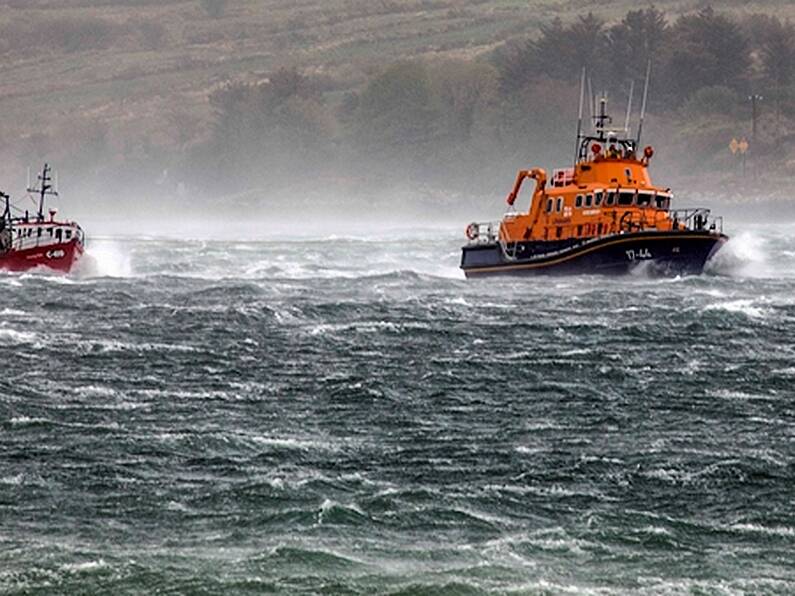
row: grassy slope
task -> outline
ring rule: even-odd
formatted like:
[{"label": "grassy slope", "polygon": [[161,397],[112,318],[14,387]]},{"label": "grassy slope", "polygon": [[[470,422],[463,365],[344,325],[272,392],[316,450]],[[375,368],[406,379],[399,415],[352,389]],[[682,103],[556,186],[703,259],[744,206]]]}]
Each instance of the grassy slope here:
[{"label": "grassy slope", "polygon": [[[217,20],[206,16],[196,0],[131,0],[106,7],[101,0],[24,0],[0,6],[0,22],[70,17],[95,17],[118,23],[144,19],[161,25],[167,33],[157,49],[144,49],[129,40],[106,49],[64,52],[24,47],[6,52],[0,64],[0,105],[3,114],[0,129],[7,144],[37,129],[51,130],[81,121],[106,122],[120,139],[153,139],[165,147],[174,142],[173,129],[188,118],[194,123],[207,123],[212,115],[206,97],[215,86],[229,80],[256,79],[277,66],[297,66],[328,75],[331,83],[343,88],[355,86],[377,66],[406,57],[477,55],[507,39],[531,34],[542,24],[556,17],[568,19],[591,10],[607,20],[618,18],[637,4],[629,0],[477,0],[229,0],[225,15]],[[737,13],[764,12],[795,18],[795,5],[787,0],[715,2],[716,7]],[[659,1],[655,5],[672,15],[702,6],[700,0],[682,1]]]}]

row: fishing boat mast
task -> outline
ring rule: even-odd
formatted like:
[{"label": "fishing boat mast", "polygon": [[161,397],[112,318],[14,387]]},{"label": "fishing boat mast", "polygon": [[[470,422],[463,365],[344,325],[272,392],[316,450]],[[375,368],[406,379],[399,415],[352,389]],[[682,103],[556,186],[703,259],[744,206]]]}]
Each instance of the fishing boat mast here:
[{"label": "fishing boat mast", "polygon": [[45,198],[48,196],[58,197],[59,195],[52,184],[52,178],[50,174],[52,170],[49,164],[45,163],[42,173],[38,177],[40,188],[28,188],[27,191],[39,195],[39,204],[37,217],[39,222],[44,220],[44,208]]}]

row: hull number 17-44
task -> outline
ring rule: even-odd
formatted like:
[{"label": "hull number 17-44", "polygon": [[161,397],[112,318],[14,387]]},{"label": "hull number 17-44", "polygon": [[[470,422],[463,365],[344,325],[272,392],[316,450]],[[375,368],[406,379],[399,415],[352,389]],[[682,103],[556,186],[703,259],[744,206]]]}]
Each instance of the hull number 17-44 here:
[{"label": "hull number 17-44", "polygon": [[648,248],[640,248],[638,249],[630,249],[625,251],[628,261],[642,260],[653,259],[652,255]]}]

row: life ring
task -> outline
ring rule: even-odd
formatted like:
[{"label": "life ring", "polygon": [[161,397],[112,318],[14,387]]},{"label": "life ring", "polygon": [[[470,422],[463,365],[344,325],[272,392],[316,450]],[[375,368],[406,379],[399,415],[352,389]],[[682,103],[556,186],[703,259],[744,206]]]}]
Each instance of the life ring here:
[{"label": "life ring", "polygon": [[479,236],[479,227],[476,223],[472,223],[467,226],[466,231],[466,237],[471,241],[476,240]]}]

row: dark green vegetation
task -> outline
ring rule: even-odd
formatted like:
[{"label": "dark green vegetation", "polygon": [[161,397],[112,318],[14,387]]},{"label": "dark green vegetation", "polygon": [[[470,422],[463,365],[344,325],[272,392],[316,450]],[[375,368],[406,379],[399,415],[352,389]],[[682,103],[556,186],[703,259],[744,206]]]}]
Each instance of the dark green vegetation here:
[{"label": "dark green vegetation", "polygon": [[751,137],[751,94],[761,94],[756,140],[748,154],[749,166],[769,186],[781,185],[795,170],[795,29],[786,19],[795,9],[787,2],[732,3],[726,12],[690,2],[662,2],[655,8],[633,9],[632,3],[540,2],[423,0],[367,2],[360,0],[285,2],[242,0],[137,0],[123,3],[106,0],[30,0],[8,2],[0,15],[0,50],[3,56],[3,177],[16,181],[27,164],[48,157],[86,190],[99,188],[111,180],[139,192],[162,195],[183,188],[193,194],[279,193],[302,197],[311,187],[346,195],[386,188],[410,188],[435,196],[495,194],[506,191],[515,168],[532,163],[550,167],[571,161],[579,74],[583,64],[590,69],[595,91],[608,90],[616,122],[622,121],[630,82],[635,81],[635,107],[646,62],[651,56],[654,70],[647,140],[658,146],[657,173],[676,184],[712,188],[741,180],[741,161],[727,150],[731,138]]}]

